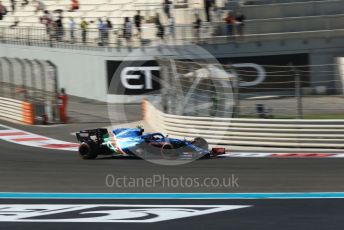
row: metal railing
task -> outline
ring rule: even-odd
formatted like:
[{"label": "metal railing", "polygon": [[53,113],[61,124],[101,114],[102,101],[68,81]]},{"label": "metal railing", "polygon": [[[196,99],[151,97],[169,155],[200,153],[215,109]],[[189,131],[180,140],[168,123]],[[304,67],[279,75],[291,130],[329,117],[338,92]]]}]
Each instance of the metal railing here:
[{"label": "metal railing", "polygon": [[344,33],[344,28],[332,29],[328,29],[288,32],[243,34],[244,36],[235,35],[231,36],[221,35],[216,35],[215,31],[216,26],[211,26],[206,24],[198,31],[194,29],[192,25],[179,25],[174,28],[174,36],[170,31],[169,27],[165,27],[165,35],[163,40],[157,36],[157,30],[155,26],[143,26],[141,36],[138,36],[136,28],[133,28],[133,35],[130,40],[125,39],[122,34],[122,28],[116,27],[102,34],[96,29],[88,29],[86,35],[86,40],[82,39],[82,30],[79,29],[73,30],[74,38],[71,30],[65,29],[61,32],[52,30],[49,34],[45,28],[19,27],[12,28],[6,27],[0,27],[0,43],[7,44],[47,47],[78,49],[109,48],[120,48],[151,47],[165,45],[184,45],[192,43],[226,44],[230,43],[237,44],[251,42],[259,42],[275,40],[296,39],[322,38],[343,37]]},{"label": "metal railing", "polygon": [[[18,27],[13,28],[5,27],[0,27],[0,43],[2,43],[35,46],[54,47],[63,47],[68,48],[82,46],[86,46],[93,47],[97,46],[110,47],[122,47],[129,46],[133,47],[158,45],[168,41],[172,44],[184,44],[191,41],[195,41],[196,37],[195,35],[196,31],[194,30],[192,25],[182,25],[174,27],[174,33],[172,33],[169,27],[165,27],[164,32],[164,37],[165,41],[158,37],[157,36],[157,29],[154,25],[144,26],[143,25],[141,37],[138,34],[137,28],[133,27],[133,33],[130,40],[123,37],[123,29],[119,26],[115,27],[112,29],[101,32],[97,29],[87,29],[84,37],[81,29],[72,30],[68,29],[59,30],[57,29],[52,29],[48,32],[46,28]],[[213,29],[205,25],[200,31],[198,39],[205,39],[211,37]]]},{"label": "metal railing", "polygon": [[[184,61],[174,57],[158,59],[158,63],[161,68],[161,97],[157,99],[155,105],[165,113],[175,115],[203,117],[272,118],[342,118],[344,101],[341,96],[337,96],[342,91],[342,81],[339,74],[335,69],[336,64],[313,65],[260,65],[265,77],[260,84],[251,80],[258,79],[257,70],[234,64],[205,63],[197,61]],[[311,68],[316,68],[321,80],[310,80],[312,72]]]}]

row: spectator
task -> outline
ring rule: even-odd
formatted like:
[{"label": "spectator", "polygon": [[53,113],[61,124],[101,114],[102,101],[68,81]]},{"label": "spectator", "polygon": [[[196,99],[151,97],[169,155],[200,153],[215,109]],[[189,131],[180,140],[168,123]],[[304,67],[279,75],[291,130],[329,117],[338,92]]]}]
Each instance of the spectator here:
[{"label": "spectator", "polygon": [[15,9],[16,1],[14,0],[10,0],[11,4],[12,12],[13,15],[15,11]]},{"label": "spectator", "polygon": [[47,35],[51,36],[51,30],[53,25],[52,24],[53,22],[52,17],[49,11],[45,9],[44,14],[40,19],[40,22],[45,25],[46,29]]},{"label": "spectator", "polygon": [[214,12],[217,12],[218,10],[218,9],[217,5],[216,0],[212,0],[211,4]]},{"label": "spectator", "polygon": [[18,26],[19,22],[18,18],[16,17],[12,25],[8,26],[12,29],[13,29]]},{"label": "spectator", "polygon": [[106,18],[106,26],[105,39],[106,43],[109,43],[109,33],[113,28],[113,26],[111,20],[108,18]]},{"label": "spectator", "polygon": [[195,14],[195,20],[194,24],[195,34],[196,40],[199,41],[200,37],[200,33],[202,22],[199,16],[199,14]]},{"label": "spectator", "polygon": [[72,12],[78,10],[79,10],[79,1],[77,0],[71,0],[71,3],[70,10],[68,11]]},{"label": "spectator", "polygon": [[111,20],[108,18],[106,18],[106,21],[107,27],[109,30],[114,28],[113,27]]},{"label": "spectator", "polygon": [[227,31],[227,35],[230,39],[233,35],[233,25],[235,24],[235,20],[231,13],[229,11],[227,15],[224,19],[225,23],[226,23]]},{"label": "spectator", "polygon": [[238,15],[237,13],[235,19],[236,23],[236,27],[238,35],[241,37],[243,36],[244,22],[246,18],[245,18],[244,14],[243,14],[239,12]]},{"label": "spectator", "polygon": [[36,15],[39,11],[43,11],[47,8],[46,7],[43,1],[41,0],[34,0],[35,7],[35,11]]},{"label": "spectator", "polygon": [[163,8],[164,12],[169,19],[171,15],[170,16],[170,11],[172,6],[172,2],[169,0],[164,0],[163,3]]},{"label": "spectator", "polygon": [[23,0],[21,4],[23,6],[25,6],[29,4],[29,1],[27,0]]},{"label": "spectator", "polygon": [[138,32],[138,35],[141,39],[141,28],[142,16],[140,15],[140,11],[138,10],[136,15],[134,16],[134,20],[135,26]]},{"label": "spectator", "polygon": [[204,4],[206,17],[207,22],[210,22],[211,21],[210,14],[210,9],[212,6],[213,0],[204,0]]},{"label": "spectator", "polygon": [[55,22],[56,32],[56,38],[58,41],[62,41],[63,39],[64,34],[63,21],[63,17],[60,15]]},{"label": "spectator", "polygon": [[100,17],[98,20],[98,24],[99,38],[100,41],[99,45],[102,46],[104,45],[105,41],[106,32],[107,28],[106,28],[107,26],[106,25]]},{"label": "spectator", "polygon": [[3,18],[7,13],[8,12],[6,8],[2,3],[0,0],[0,20],[4,19]]},{"label": "spectator", "polygon": [[85,43],[87,42],[87,31],[89,24],[83,17],[82,20],[80,24],[80,26],[82,33],[82,42]]},{"label": "spectator", "polygon": [[216,0],[212,0],[212,6],[213,14],[213,18],[212,16],[213,21],[220,21],[221,19],[221,14],[216,2]]},{"label": "spectator", "polygon": [[171,14],[170,18],[168,18],[168,22],[167,23],[169,31],[168,32],[169,36],[173,38],[174,40],[175,38],[175,20],[173,15]]},{"label": "spectator", "polygon": [[157,37],[161,39],[162,41],[164,38],[164,27],[160,20],[160,16],[158,13],[156,16],[156,22],[155,22],[157,30]]},{"label": "spectator", "polygon": [[125,17],[124,21],[123,30],[123,35],[127,42],[128,45],[131,41],[132,33],[132,25],[130,21],[129,17]]},{"label": "spectator", "polygon": [[75,41],[75,34],[76,24],[73,18],[71,16],[69,24],[70,32],[70,38],[72,43],[76,42]]}]

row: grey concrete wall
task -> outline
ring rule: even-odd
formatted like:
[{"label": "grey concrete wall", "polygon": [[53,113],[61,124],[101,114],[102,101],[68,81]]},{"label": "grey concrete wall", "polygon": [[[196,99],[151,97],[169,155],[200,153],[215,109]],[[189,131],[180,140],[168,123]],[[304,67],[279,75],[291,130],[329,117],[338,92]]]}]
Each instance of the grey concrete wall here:
[{"label": "grey concrete wall", "polygon": [[343,14],[344,12],[344,0],[330,0],[328,1],[301,2],[292,3],[278,4],[252,5],[253,6],[247,5],[242,5],[239,10],[246,15],[247,19],[256,19],[279,18],[291,17],[308,16],[326,15]]},{"label": "grey concrete wall", "polygon": [[245,26],[245,30],[246,34],[266,34],[273,33],[292,32],[307,31],[328,30],[343,29],[344,27],[343,23],[344,17],[343,13],[337,15],[315,16],[285,18],[271,18],[251,20],[247,20]]},{"label": "grey concrete wall", "polygon": [[72,95],[85,97],[99,100],[103,100],[106,94],[104,80],[105,71],[104,56],[93,53],[71,50],[53,49],[36,47],[9,45],[0,45],[0,56],[32,59],[49,60],[58,66],[58,83],[59,87],[63,87]]}]

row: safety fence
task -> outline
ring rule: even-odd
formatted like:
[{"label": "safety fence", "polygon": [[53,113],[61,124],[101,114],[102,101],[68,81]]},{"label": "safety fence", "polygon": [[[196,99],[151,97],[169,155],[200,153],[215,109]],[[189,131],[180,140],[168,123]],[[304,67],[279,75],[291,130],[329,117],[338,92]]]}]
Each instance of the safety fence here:
[{"label": "safety fence", "polygon": [[0,60],[0,105],[2,105],[0,117],[17,121],[28,124],[33,124],[38,120],[46,119],[48,121],[54,121],[57,116],[56,107],[58,102],[57,99],[57,70],[54,64],[48,61],[1,57]]},{"label": "safety fence", "polygon": [[234,148],[245,149],[253,148],[257,151],[257,148],[274,149],[274,151],[283,150],[293,151],[318,152],[324,151],[339,152],[344,152],[344,120],[318,120],[296,119],[245,119],[227,118],[184,116],[166,114],[159,110],[149,101],[145,100],[142,104],[143,114],[143,119],[154,129],[164,132],[173,137],[191,139],[197,137],[203,137],[208,141],[211,146],[222,146],[229,150]]},{"label": "safety fence", "polygon": [[114,25],[114,28],[108,30],[100,31],[94,28],[90,28],[85,31],[78,29],[60,29],[50,28],[48,32],[45,27],[0,27],[0,43],[33,46],[49,47],[82,49],[89,47],[117,47],[144,47],[155,46],[163,44],[177,45],[181,45],[208,39],[212,38],[213,28],[212,26],[208,25],[203,26],[199,32],[193,29],[193,25],[180,25],[176,26],[172,29],[166,26],[163,33],[163,39],[157,36],[158,30],[154,23],[146,26],[142,26],[142,31],[139,36],[137,29],[133,28],[132,35],[129,40],[124,37],[122,25]]},{"label": "safety fence", "polygon": [[224,23],[204,23],[200,29],[195,29],[193,24],[175,26],[172,30],[169,26],[164,26],[163,39],[158,36],[159,32],[157,28],[154,24],[148,24],[142,27],[142,32],[140,35],[134,27],[131,39],[126,39],[123,35],[123,25],[114,25],[113,29],[101,32],[97,29],[87,29],[86,33],[79,29],[71,30],[66,28],[62,30],[50,29],[48,33],[44,27],[0,27],[0,43],[6,44],[73,49],[86,49],[123,48],[152,47],[164,45],[184,45],[192,43],[225,44],[238,44],[252,42],[264,42],[289,39],[309,40],[311,38],[327,39],[337,37],[342,37],[344,34],[344,29],[341,23],[344,17],[344,14],[339,16],[308,18],[301,17],[290,21],[286,21],[282,19],[264,20],[253,22],[247,22],[243,36],[237,34],[227,35],[227,30]]},{"label": "safety fence", "polygon": [[[344,119],[344,101],[342,96],[343,88],[343,80],[338,69],[341,69],[342,64],[308,65],[306,61],[297,65],[285,63],[285,65],[274,65],[260,64],[259,59],[254,63],[225,64],[229,61],[219,59],[211,63],[205,63],[199,60],[191,61],[186,61],[178,57],[165,57],[157,59],[161,69],[161,97],[155,105],[166,114],[205,117],[265,118],[284,119],[304,118],[315,119]],[[307,56],[293,56],[290,60],[307,60]],[[279,62],[278,57],[269,57],[269,60]]]}]

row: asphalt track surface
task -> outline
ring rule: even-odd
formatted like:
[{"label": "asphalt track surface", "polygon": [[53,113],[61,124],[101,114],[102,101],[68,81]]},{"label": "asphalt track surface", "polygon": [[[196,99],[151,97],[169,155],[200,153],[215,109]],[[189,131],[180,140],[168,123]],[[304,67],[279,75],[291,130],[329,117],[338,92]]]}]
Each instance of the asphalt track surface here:
[{"label": "asphalt track surface", "polygon": [[[5,222],[0,223],[0,229],[31,229],[44,230],[48,229],[55,230],[60,229],[69,230],[81,229],[85,230],[102,229],[121,229],[126,230],[147,229],[193,229],[197,230],[210,229],[253,229],[257,230],[276,229],[283,230],[310,229],[314,230],[333,229],[343,229],[344,223],[342,216],[344,201],[335,199],[330,200],[322,199],[317,199],[313,200],[162,200],[101,200],[75,200],[71,201],[47,200],[0,200],[0,204],[84,204],[128,204],[135,205],[142,204],[147,204],[152,205],[157,204],[172,205],[248,205],[249,207],[197,216],[151,223],[102,223],[98,222],[94,223],[43,223],[35,222],[31,223]],[[64,213],[59,215],[46,216],[45,218],[50,218],[61,219],[75,217],[75,213]]]},{"label": "asphalt track surface", "polygon": [[[176,192],[180,193],[219,192],[226,193],[249,192],[335,192],[344,191],[344,159],[318,158],[305,159],[301,158],[234,158],[199,160],[188,164],[176,166],[165,166],[153,164],[144,160],[136,159],[123,159],[105,158],[89,161],[81,160],[76,153],[67,151],[49,150],[18,145],[11,143],[0,141],[0,192],[72,192],[89,193],[94,192],[115,193],[158,192],[165,193]],[[342,216],[344,209],[344,199],[284,199],[240,200],[236,199],[216,200],[34,200],[0,199],[0,204],[122,204],[205,205],[250,205],[250,207],[204,215],[152,223],[25,223],[0,222],[0,229],[134,229],[167,229],[203,229],[343,229],[344,223]],[[130,187],[106,185],[106,178],[110,175],[117,178],[148,178],[158,175],[170,178],[214,178],[233,177],[237,178],[237,186],[225,187],[221,186],[199,187],[166,187],[158,183],[151,187],[145,186]],[[76,141],[69,133],[83,128],[104,127],[110,123],[104,120],[104,122],[77,122],[71,125],[42,128],[21,126],[10,124],[11,126],[35,133],[67,141]],[[9,123],[1,122],[6,125]]]},{"label": "asphalt track surface", "polygon": [[[133,158],[125,159],[117,159],[106,157],[88,161],[81,160],[76,152],[52,150],[24,146],[6,142],[0,140],[0,170],[0,192],[115,192],[249,192],[331,192],[344,191],[343,177],[344,173],[344,159],[318,158],[281,158],[234,158],[199,160],[188,164],[176,166],[166,166],[153,164],[147,161]],[[161,183],[150,187],[119,187],[106,185],[106,179],[108,175],[118,178],[126,177],[131,178],[145,178],[157,175],[173,178],[178,177],[203,178],[208,177],[213,178],[236,177],[238,186],[227,187],[221,186],[202,187],[198,186],[184,187],[163,187]],[[81,127],[57,127],[45,128],[24,126],[9,124],[21,129],[68,141],[76,141],[69,132]],[[98,123],[91,126],[97,127]],[[6,122],[1,122],[6,125]]]},{"label": "asphalt track surface", "polygon": [[[188,164],[176,166],[165,166],[153,164],[147,161],[133,158],[127,159],[100,158],[95,160],[81,160],[76,152],[51,150],[22,146],[1,141],[0,153],[1,157],[0,166],[1,170],[0,179],[0,191],[21,192],[327,192],[344,191],[343,174],[344,176],[344,159],[287,159],[265,158],[235,158],[200,160]],[[196,178],[212,177],[210,178],[236,177],[238,186],[226,187],[164,187],[160,184],[149,187],[127,187],[106,186],[106,180],[108,174],[118,178],[145,178],[160,175],[171,178],[185,177]]]}]

